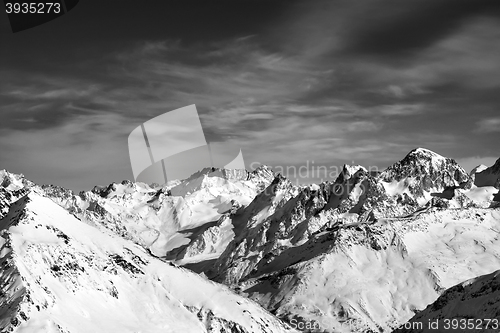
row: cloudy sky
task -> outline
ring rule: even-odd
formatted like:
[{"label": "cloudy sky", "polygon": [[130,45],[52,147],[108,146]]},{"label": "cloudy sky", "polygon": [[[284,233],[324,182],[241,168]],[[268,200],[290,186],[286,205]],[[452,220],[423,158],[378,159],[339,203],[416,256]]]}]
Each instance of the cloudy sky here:
[{"label": "cloudy sky", "polygon": [[49,183],[80,190],[133,178],[127,146],[128,135],[140,124],[165,112],[196,103],[207,141],[232,144],[241,147],[247,166],[263,163],[279,168],[306,166],[310,173],[300,182],[309,183],[329,175],[313,171],[319,166],[331,168],[352,163],[383,168],[402,158],[414,147],[424,147],[458,160],[467,170],[480,163],[491,165],[500,155],[500,2],[475,0],[389,1],[276,1],[272,0],[190,1],[89,1],[82,1],[69,13],[46,24],[14,34],[10,31],[5,13],[0,13],[0,168],[23,174],[37,183]]}]

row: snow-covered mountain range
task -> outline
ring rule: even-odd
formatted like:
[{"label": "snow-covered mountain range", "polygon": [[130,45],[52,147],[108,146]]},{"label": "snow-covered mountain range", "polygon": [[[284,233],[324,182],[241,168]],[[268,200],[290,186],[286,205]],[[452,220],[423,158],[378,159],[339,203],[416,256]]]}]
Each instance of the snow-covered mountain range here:
[{"label": "snow-covered mountain range", "polygon": [[[0,264],[2,268],[0,279],[0,332],[121,332],[275,332],[290,332],[282,322],[252,301],[237,295],[224,286],[212,282],[201,276],[151,255],[142,247],[104,228],[98,229],[82,221],[49,199],[40,187],[14,190],[11,195],[2,195],[2,213],[0,223]],[[15,176],[6,175],[14,180],[3,191],[17,187]]]},{"label": "snow-covered mountain range", "polygon": [[[184,180],[175,180],[161,186],[124,181],[77,194],[60,187],[34,184],[20,175],[0,171],[0,212],[2,236],[0,291],[0,329],[18,332],[63,332],[263,332],[307,331],[314,332],[390,332],[411,320],[437,316],[431,305],[464,281],[500,270],[500,159],[491,167],[479,166],[469,174],[453,160],[419,147],[382,172],[372,172],[361,166],[346,166],[334,182],[298,186],[264,165],[253,171],[206,168]],[[482,306],[492,313],[500,308],[499,302],[484,301]],[[454,310],[447,310],[446,316],[454,316]],[[458,297],[445,299],[453,303]]]}]

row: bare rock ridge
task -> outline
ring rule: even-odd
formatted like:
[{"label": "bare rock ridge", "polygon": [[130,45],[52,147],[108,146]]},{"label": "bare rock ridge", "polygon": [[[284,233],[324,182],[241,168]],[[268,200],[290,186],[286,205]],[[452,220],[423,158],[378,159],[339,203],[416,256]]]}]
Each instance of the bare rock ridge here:
[{"label": "bare rock ridge", "polygon": [[[432,303],[447,289],[462,281],[500,269],[500,221],[499,190],[496,184],[499,161],[492,167],[477,167],[470,175],[455,161],[423,148],[418,148],[382,172],[372,172],[361,166],[345,165],[338,179],[316,185],[297,185],[264,165],[253,171],[206,168],[183,180],[176,180],[160,186],[124,181],[77,194],[54,186],[38,186],[19,176],[3,172],[0,179],[8,188],[0,186],[0,196],[8,192],[14,199],[5,200],[3,211],[10,211],[10,205],[30,190],[41,197],[49,198],[67,211],[70,219],[113,238],[110,242],[127,242],[127,248],[144,249],[141,255],[134,252],[141,260],[166,264],[167,260],[227,286],[243,298],[256,302],[292,327],[302,331],[324,332],[392,332]],[[214,310],[220,304],[216,301],[211,314],[197,303],[191,308],[204,323],[218,317],[217,325],[227,321],[223,329],[245,332],[249,327]],[[149,276],[147,265],[138,264],[126,253],[114,250],[105,255],[117,265],[121,263],[138,276]],[[273,328],[263,329],[266,333],[286,330],[278,320]]]},{"label": "bare rock ridge", "polygon": [[481,171],[481,172],[476,173],[474,182],[476,186],[480,187],[485,186],[492,186],[500,190],[500,157],[494,165]]}]

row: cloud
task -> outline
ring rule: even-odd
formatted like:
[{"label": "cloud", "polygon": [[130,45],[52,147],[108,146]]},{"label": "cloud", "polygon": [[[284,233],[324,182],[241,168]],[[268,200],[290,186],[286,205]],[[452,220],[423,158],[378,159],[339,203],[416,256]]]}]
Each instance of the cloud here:
[{"label": "cloud", "polygon": [[359,10],[350,17],[351,20],[357,18],[357,24],[353,24],[346,37],[345,53],[363,56],[382,56],[390,58],[397,56],[405,57],[417,55],[442,40],[454,34],[471,19],[488,15],[498,18],[500,11],[500,5],[493,1],[484,1],[439,0],[435,1],[407,2],[385,2],[385,6],[381,7],[382,3],[378,2],[372,2],[364,3]]},{"label": "cloud", "polygon": [[[0,128],[9,129],[39,129],[60,126],[66,122],[84,114],[89,114],[109,110],[107,106],[97,102],[97,96],[103,95],[104,85],[88,81],[62,77],[54,75],[41,76],[23,72],[15,72],[11,70],[3,72],[7,80],[0,83],[0,106],[4,115],[4,119],[0,124]],[[84,105],[88,108],[79,108],[74,105]]]},{"label": "cloud", "polygon": [[[132,178],[126,138],[129,133],[133,128],[127,120],[119,115],[107,113],[89,116],[80,116],[54,130],[52,128],[25,130],[3,130],[0,135],[0,149],[2,153],[2,167],[12,172],[25,174],[25,176],[36,181],[42,178],[44,183],[63,185],[76,191],[90,189],[95,185],[104,185],[114,181],[119,181]],[[92,183],[87,182],[92,179]]]},{"label": "cloud", "polygon": [[275,117],[271,114],[267,113],[249,113],[242,116],[243,120],[260,119],[272,119]]},{"label": "cloud", "polygon": [[381,124],[378,124],[372,121],[355,121],[353,122],[349,122],[346,126],[347,130],[351,132],[377,131],[378,130],[382,128]]},{"label": "cloud", "polygon": [[405,93],[403,88],[399,86],[395,85],[389,85],[387,88],[387,92],[395,96],[396,97],[401,98],[406,96],[406,93]]},{"label": "cloud", "polygon": [[483,119],[477,122],[476,132],[482,133],[481,132],[485,133],[496,132],[500,132],[500,117],[496,117],[498,118],[491,118]]},{"label": "cloud", "polygon": [[[92,86],[84,88],[78,88],[76,89],[71,87],[67,88],[63,88],[51,90],[46,90],[51,88],[46,88],[42,91],[40,91],[40,87],[33,87],[26,89],[21,89],[9,91],[3,94],[6,95],[10,95],[19,98],[34,100],[41,99],[70,99],[88,96],[95,92],[99,90],[99,86]],[[59,83],[58,86],[63,86],[65,83]]]},{"label": "cloud", "polygon": [[20,67],[1,70],[0,94],[2,151],[1,164],[27,173],[37,172],[50,181],[56,180],[50,170],[58,170],[59,182],[76,184],[76,173],[66,174],[53,161],[71,159],[68,166],[87,176],[79,184],[88,184],[93,173],[84,170],[102,167],[101,178],[130,177],[126,138],[131,129],[156,116],[187,105],[196,104],[208,142],[230,142],[241,147],[246,160],[272,164],[293,165],[310,159],[326,164],[356,163],[387,165],[399,159],[416,146],[423,146],[451,156],[493,155],[496,149],[486,136],[474,135],[475,128],[489,134],[497,131],[500,76],[500,24],[493,18],[497,4],[438,1],[432,2],[405,3],[387,2],[294,2],[277,10],[264,26],[249,19],[240,35],[228,32],[209,38],[191,38],[193,33],[161,35],[147,41],[125,40],[120,47],[99,56],[99,60],[81,55],[58,71],[40,69],[35,73]]},{"label": "cloud", "polygon": [[386,105],[382,105],[375,108],[381,115],[392,116],[403,116],[414,115],[422,113],[425,109],[424,104],[402,104]]}]

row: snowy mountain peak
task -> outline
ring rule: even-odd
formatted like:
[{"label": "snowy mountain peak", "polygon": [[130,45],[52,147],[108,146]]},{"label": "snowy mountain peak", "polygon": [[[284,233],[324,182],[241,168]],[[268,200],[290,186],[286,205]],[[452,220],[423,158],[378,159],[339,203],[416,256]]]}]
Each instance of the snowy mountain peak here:
[{"label": "snowy mountain peak", "polygon": [[251,178],[258,178],[256,177],[268,178],[273,177],[273,172],[269,166],[265,165],[261,165],[253,171],[249,172],[244,169],[227,169],[223,168],[207,167],[200,170],[194,173],[190,176],[183,180],[179,180],[179,182],[188,182],[199,178],[205,176],[214,177],[218,177],[223,178],[229,180],[247,180]]},{"label": "snowy mountain peak", "polygon": [[411,151],[400,161],[387,168],[382,174],[385,178],[389,177],[402,178],[427,174],[434,172],[457,170],[461,174],[467,175],[465,171],[462,167],[461,168],[455,160],[448,158],[442,156],[429,150],[422,148],[418,148]]},{"label": "snowy mountain peak", "polygon": [[194,173],[186,179],[182,180],[184,182],[193,180],[216,171],[220,171],[221,170],[220,168],[210,167],[206,167]]},{"label": "snowy mountain peak", "polygon": [[488,166],[484,165],[485,164],[481,164],[475,167],[475,168],[471,170],[470,175],[472,176],[485,170],[488,169]]},{"label": "snowy mountain peak", "polygon": [[9,190],[18,190],[22,188],[34,185],[31,181],[27,180],[22,174],[15,174],[11,173],[4,169],[0,171],[0,186]]},{"label": "snowy mountain peak", "polygon": [[444,157],[431,150],[424,148],[421,147],[411,150],[408,155],[413,155],[428,156],[433,157],[444,158]]},{"label": "snowy mountain peak", "polygon": [[343,176],[344,174],[344,179],[350,178],[354,176],[356,173],[361,172],[367,172],[366,168],[360,165],[352,165],[344,164],[342,171]]},{"label": "snowy mountain peak", "polygon": [[252,176],[254,177],[258,177],[272,180],[273,177],[274,179],[274,172],[271,168],[270,166],[264,165],[260,165],[260,166],[251,172]]},{"label": "snowy mountain peak", "polygon": [[433,193],[441,193],[446,190],[452,190],[456,188],[460,188],[469,189],[472,185],[471,177],[467,173],[454,159],[444,157],[427,149],[421,148],[417,148],[408,153],[402,160],[389,167],[381,173],[380,178],[383,182],[387,192],[392,195],[398,193],[406,193],[415,199],[421,204],[427,203],[431,198]]},{"label": "snowy mountain peak", "polygon": [[431,163],[433,166],[438,167],[442,164],[447,162],[449,159],[428,149],[424,148],[416,148],[408,153],[404,159],[401,162],[409,163],[414,162],[423,164],[424,163]]}]

